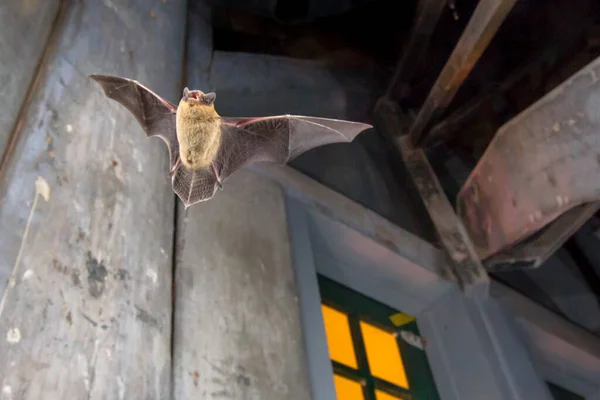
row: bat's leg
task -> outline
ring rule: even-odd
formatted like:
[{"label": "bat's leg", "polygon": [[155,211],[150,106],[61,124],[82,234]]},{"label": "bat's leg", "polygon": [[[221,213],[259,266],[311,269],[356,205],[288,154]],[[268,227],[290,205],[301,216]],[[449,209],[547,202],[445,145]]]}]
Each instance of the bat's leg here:
[{"label": "bat's leg", "polygon": [[211,168],[214,175],[217,181],[217,184],[220,190],[224,189],[223,188],[223,186],[221,180],[219,176],[216,168],[213,161],[213,163],[211,163]]},{"label": "bat's leg", "polygon": [[170,177],[174,174],[177,169],[181,164],[181,159],[182,158],[178,157],[176,163],[171,170],[169,174],[169,178]]}]

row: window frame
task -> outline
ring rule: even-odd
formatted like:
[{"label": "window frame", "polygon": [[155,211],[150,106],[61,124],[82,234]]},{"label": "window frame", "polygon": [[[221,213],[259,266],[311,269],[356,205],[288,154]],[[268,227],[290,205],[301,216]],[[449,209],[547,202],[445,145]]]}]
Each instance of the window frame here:
[{"label": "window frame", "polygon": [[[318,281],[322,300],[322,304],[326,305],[348,315],[358,367],[356,373],[350,368],[332,360],[334,372],[351,379],[359,381],[364,380],[369,393],[365,394],[365,400],[374,400],[374,392],[377,387],[401,399],[424,398],[433,400],[440,399],[436,389],[436,395],[432,397],[429,388],[422,383],[434,381],[423,350],[414,348],[396,335],[398,328],[389,320],[389,316],[402,311],[376,301],[338,283],[322,275],[318,275]],[[403,364],[406,377],[410,385],[408,389],[406,389],[373,376],[368,365],[365,342],[360,325],[360,320],[396,336],[395,341]],[[402,329],[420,335],[416,322],[412,321],[404,325]]]},{"label": "window frame", "polygon": [[[308,369],[314,400],[335,400],[335,391],[321,312],[317,273],[370,297],[415,316],[422,333],[426,331],[429,343],[426,352],[442,400],[477,398],[476,388],[464,384],[464,372],[451,369],[453,358],[461,356],[447,351],[452,345],[440,333],[444,327],[427,311],[447,303],[471,323],[464,327],[463,332],[480,341],[486,357],[479,361],[498,372],[495,384],[507,391],[508,398],[535,398],[552,400],[544,381],[551,382],[585,397],[586,400],[600,400],[600,340],[560,317],[553,314],[501,284],[492,281],[489,301],[473,301],[466,299],[454,284],[440,278],[437,273],[446,261],[443,253],[426,242],[395,226],[376,214],[290,168],[256,167],[256,171],[280,184],[285,194],[290,239]],[[517,367],[530,364],[535,367],[526,368]],[[378,237],[383,230],[388,237]]]}]

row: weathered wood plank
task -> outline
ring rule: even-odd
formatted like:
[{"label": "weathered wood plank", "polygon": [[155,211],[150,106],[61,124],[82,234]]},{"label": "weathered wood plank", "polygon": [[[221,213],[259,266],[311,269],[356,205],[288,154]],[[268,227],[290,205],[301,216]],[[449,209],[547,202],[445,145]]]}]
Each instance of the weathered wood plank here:
[{"label": "weathered wood plank", "polygon": [[[98,85],[86,76],[91,73],[107,73],[135,78],[172,100],[179,98],[186,8],[184,0],[171,0],[165,4],[160,2],[107,0],[99,1],[73,2],[39,90],[35,93],[19,139],[0,186],[0,268],[14,270],[14,286],[6,287],[0,317],[0,386],[13,399],[123,399],[127,398],[168,399],[170,386],[171,290],[174,196],[167,178],[168,154],[161,140],[146,139],[141,127],[122,106],[106,98]],[[48,202],[38,199],[26,240],[22,238],[34,193],[34,180],[42,176],[52,189]],[[21,243],[23,248],[19,266],[15,262]]]},{"label": "weathered wood plank", "polygon": [[409,136],[405,135],[397,140],[405,163],[418,190],[422,201],[427,209],[442,244],[452,263],[454,273],[462,289],[470,296],[475,295],[487,298],[490,279],[482,265],[469,236],[461,221],[455,213],[440,184],[423,150],[413,148]]},{"label": "weathered wood plank", "polygon": [[420,149],[413,147],[409,135],[401,135],[410,118],[399,111],[392,102],[382,98],[378,103],[375,115],[376,126],[388,137],[393,141],[394,145],[401,154],[408,171],[433,224],[438,237],[452,263],[445,268],[444,275],[447,279],[457,282],[468,295],[487,297],[489,278],[478,257],[462,223],[456,215],[441,186],[424,152]]},{"label": "weathered wood plank", "polygon": [[[45,45],[51,31],[53,22],[59,9],[60,0],[48,0],[46,1],[5,1],[0,4],[0,111],[0,156],[4,152],[29,86],[35,74],[36,68],[44,51]],[[4,281],[2,273],[0,270],[0,279]]]},{"label": "weathered wood plank", "polygon": [[417,147],[427,141],[430,127],[450,104],[456,93],[479,59],[517,0],[483,0],[478,3],[454,49],[432,88],[410,128],[411,143]]}]

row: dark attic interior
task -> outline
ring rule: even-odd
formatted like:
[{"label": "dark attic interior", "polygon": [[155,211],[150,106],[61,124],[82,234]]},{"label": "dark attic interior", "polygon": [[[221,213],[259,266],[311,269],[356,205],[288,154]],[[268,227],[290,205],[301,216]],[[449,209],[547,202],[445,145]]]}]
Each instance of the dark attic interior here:
[{"label": "dark attic interior", "polygon": [[[479,2],[475,1],[446,1],[430,36],[425,33],[416,39],[414,54],[421,57],[411,65],[412,59],[407,61],[406,74],[398,79],[394,75],[402,56],[408,49],[417,10],[417,2],[379,1],[320,1],[316,0],[242,1],[212,0],[211,14],[213,49],[210,84],[220,89],[222,109],[231,114],[240,112],[261,113],[304,113],[371,122],[377,100],[387,92],[399,105],[405,115],[416,115],[452,52]],[[431,141],[425,152],[450,202],[456,207],[457,194],[499,128],[600,55],[600,3],[586,0],[578,1],[576,6],[565,0],[532,0],[516,2],[448,106],[442,109],[430,129]],[[375,127],[347,147],[326,146],[312,150],[292,162],[293,167],[383,216],[392,222],[434,243],[437,239],[427,213],[414,189],[401,157],[391,140]],[[538,268],[493,272],[492,276],[546,307],[594,333],[600,333],[600,258],[596,253],[600,238],[600,222],[596,213],[550,257]],[[195,24],[205,16],[198,10],[190,15],[188,35],[193,34]],[[232,78],[231,69],[239,64],[245,67]],[[195,41],[188,40],[188,50],[193,58]]]}]

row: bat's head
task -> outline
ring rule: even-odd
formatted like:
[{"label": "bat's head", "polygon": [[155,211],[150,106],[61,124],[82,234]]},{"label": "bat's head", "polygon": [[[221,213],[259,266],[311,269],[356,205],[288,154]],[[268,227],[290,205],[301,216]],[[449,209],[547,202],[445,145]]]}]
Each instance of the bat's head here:
[{"label": "bat's head", "polygon": [[200,105],[210,107],[214,107],[214,103],[216,98],[216,93],[212,92],[208,93],[204,93],[199,90],[190,90],[186,87],[183,91],[183,96],[181,101],[189,103],[189,105]]}]

